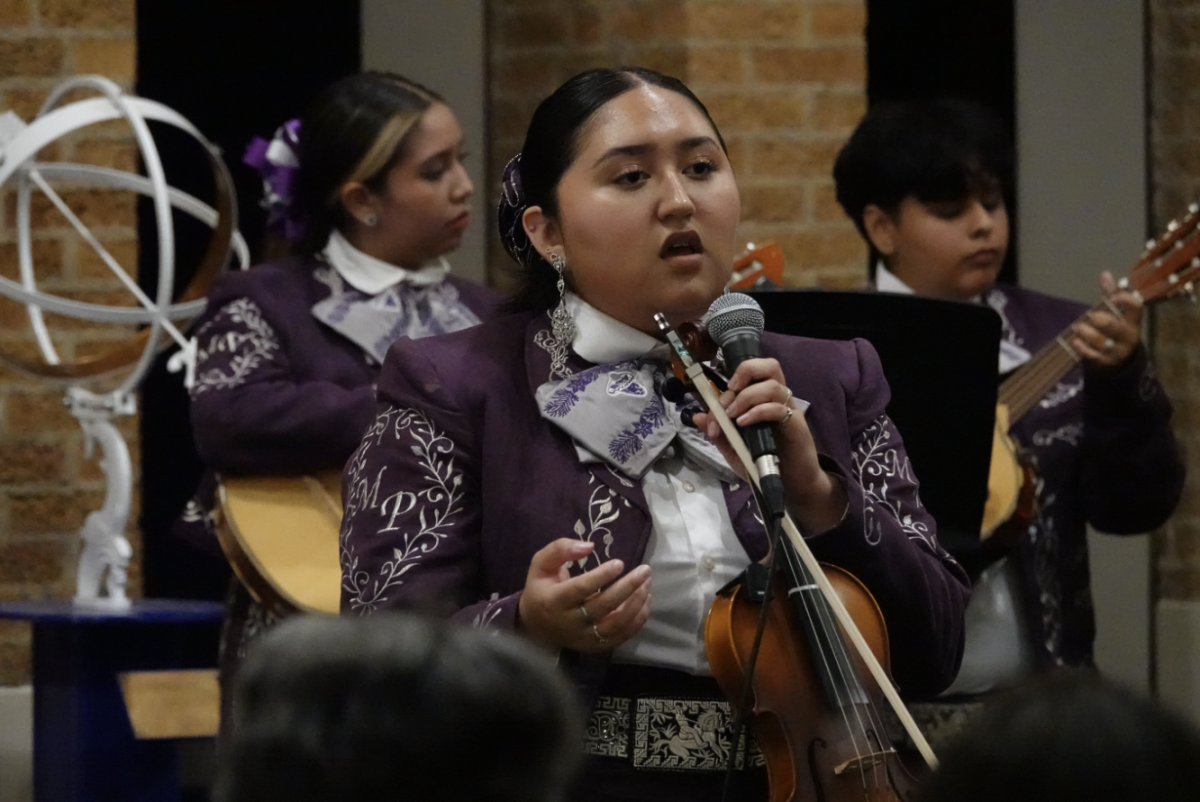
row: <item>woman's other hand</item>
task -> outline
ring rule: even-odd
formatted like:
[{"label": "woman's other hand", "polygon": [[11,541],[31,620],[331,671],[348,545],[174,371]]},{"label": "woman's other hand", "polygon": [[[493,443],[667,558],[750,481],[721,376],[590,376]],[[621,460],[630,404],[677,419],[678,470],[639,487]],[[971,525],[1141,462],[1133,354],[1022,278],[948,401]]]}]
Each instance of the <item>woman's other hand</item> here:
[{"label": "woman's other hand", "polygon": [[[842,484],[820,467],[815,444],[802,412],[798,414],[791,391],[787,388],[781,367],[776,359],[761,358],[747,360],[739,365],[719,401],[727,414],[741,428],[757,423],[766,423],[772,426],[777,444],[788,509],[804,533],[820,533],[837,525],[846,510],[846,495]],[[695,415],[695,423],[721,451],[731,466],[745,479],[745,473],[740,462],[713,415],[703,413]]]},{"label": "woman's other hand", "polygon": [[640,565],[622,577],[625,563],[614,558],[579,576],[570,576],[569,564],[592,555],[594,544],[562,537],[544,547],[533,556],[519,605],[520,627],[532,638],[556,647],[587,653],[596,653],[612,650],[635,634],[645,623],[649,614],[651,578],[649,565]]}]

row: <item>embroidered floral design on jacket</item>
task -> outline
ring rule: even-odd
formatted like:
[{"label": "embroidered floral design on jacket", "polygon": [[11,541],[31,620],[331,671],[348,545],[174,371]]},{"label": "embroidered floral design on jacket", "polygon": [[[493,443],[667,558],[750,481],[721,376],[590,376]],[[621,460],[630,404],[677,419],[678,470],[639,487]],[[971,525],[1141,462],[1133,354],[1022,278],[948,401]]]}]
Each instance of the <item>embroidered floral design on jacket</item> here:
[{"label": "embroidered floral design on jacket", "polygon": [[476,629],[485,629],[489,628],[492,622],[500,615],[503,610],[498,592],[493,592],[483,608],[473,619],[472,624]]},{"label": "embroidered floral design on jacket", "polygon": [[1063,612],[1062,607],[1063,591],[1060,566],[1065,556],[1062,540],[1057,529],[1056,510],[1057,494],[1052,493],[1044,494],[1045,484],[1040,480],[1036,489],[1038,500],[1035,520],[1031,528],[1031,536],[1034,546],[1034,570],[1040,606],[1041,635],[1045,649],[1055,665],[1062,665]]},{"label": "embroidered floral design on jacket", "polygon": [[1051,445],[1057,441],[1063,442],[1071,446],[1079,446],[1083,436],[1083,424],[1071,423],[1052,430],[1048,429],[1039,430],[1033,434],[1032,439],[1035,445],[1044,447]]},{"label": "embroidered floral design on jacket", "polygon": [[322,264],[313,270],[312,274],[315,280],[329,288],[331,296],[337,296],[345,293],[345,284],[344,280],[338,272],[328,264]]},{"label": "embroidered floral design on jacket", "polygon": [[858,481],[863,490],[864,508],[865,536],[869,544],[876,545],[882,540],[882,525],[878,518],[881,513],[889,515],[899,522],[903,531],[929,548],[935,553],[941,553],[926,523],[903,511],[898,493],[904,483],[913,487],[913,502],[920,508],[917,483],[907,456],[901,460],[898,450],[893,443],[894,426],[885,413],[863,430],[854,446],[852,457]]},{"label": "embroidered floral design on jacket", "polygon": [[614,491],[602,482],[597,482],[595,474],[590,474],[588,485],[595,485],[589,498],[588,507],[588,523],[585,525],[582,519],[577,519],[573,528],[574,533],[580,540],[595,543],[594,537],[599,535],[603,546],[603,560],[600,557],[600,549],[594,549],[592,553],[576,562],[580,569],[585,571],[588,559],[595,559],[598,566],[601,562],[611,558],[611,547],[615,539],[608,526],[619,518],[621,510],[617,503],[620,498]]},{"label": "embroidered floral design on jacket", "polygon": [[1083,391],[1083,379],[1069,384],[1064,382],[1060,382],[1037,403],[1042,409],[1051,409],[1070,400]]},{"label": "embroidered floral design on jacket", "polygon": [[[248,298],[240,298],[223,307],[213,318],[201,327],[196,336],[200,346],[197,357],[197,370],[191,396],[195,397],[210,390],[231,389],[244,384],[250,374],[265,362],[274,360],[275,352],[281,348],[277,335],[264,318],[260,307]],[[218,329],[217,333],[211,333],[213,329]]]},{"label": "embroidered floral design on jacket", "polygon": [[[387,590],[403,583],[403,576],[445,539],[452,520],[463,508],[462,472],[455,470],[454,443],[435,428],[425,415],[414,409],[389,408],[379,414],[347,465],[349,494],[346,500],[342,531],[341,561],[343,566],[343,587],[350,596],[351,611],[373,613],[381,603],[387,601]],[[423,472],[424,487],[404,488],[380,500],[379,492],[386,465],[380,468],[373,481],[362,475],[369,450],[390,434],[398,442],[405,434],[414,442],[409,446]],[[373,534],[394,533],[386,536],[393,542],[392,559],[380,565],[375,576],[360,568],[354,545],[350,540],[351,522],[358,516],[375,510],[384,525]]]},{"label": "embroidered floral design on jacket", "polygon": [[993,289],[986,294],[985,301],[1001,318],[1002,328],[1002,339],[1014,345],[1023,347],[1024,339],[1017,335],[1016,331],[1006,315],[1005,310],[1009,300],[1003,293]]}]

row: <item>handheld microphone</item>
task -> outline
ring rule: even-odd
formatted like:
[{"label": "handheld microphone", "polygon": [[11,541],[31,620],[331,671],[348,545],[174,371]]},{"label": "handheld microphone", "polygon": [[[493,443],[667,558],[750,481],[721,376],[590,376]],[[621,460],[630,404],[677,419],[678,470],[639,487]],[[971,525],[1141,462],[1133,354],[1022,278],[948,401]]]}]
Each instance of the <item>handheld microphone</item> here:
[{"label": "handheld microphone", "polygon": [[[753,298],[741,293],[728,293],[719,297],[712,303],[704,320],[709,335],[721,349],[731,375],[744,360],[762,357],[761,340],[765,317],[761,308]],[[760,475],[760,487],[766,513],[772,517],[782,517],[785,511],[783,486],[779,468],[778,451],[771,425],[767,423],[757,423],[746,427],[739,427]]]}]

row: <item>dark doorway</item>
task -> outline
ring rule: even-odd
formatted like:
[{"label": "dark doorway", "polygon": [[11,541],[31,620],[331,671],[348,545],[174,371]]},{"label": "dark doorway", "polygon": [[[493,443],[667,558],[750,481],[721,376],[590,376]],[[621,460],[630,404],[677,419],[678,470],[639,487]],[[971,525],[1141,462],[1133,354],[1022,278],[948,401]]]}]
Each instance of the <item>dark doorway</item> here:
[{"label": "dark doorway", "polygon": [[[975,100],[991,108],[1006,124],[1011,134],[1016,129],[1014,0],[867,0],[868,21],[866,35],[868,103],[950,96]],[[1010,212],[1010,248],[1000,280],[1016,283],[1016,198],[1006,198]]]},{"label": "dark doorway", "polygon": [[[222,149],[237,187],[240,228],[256,257],[262,244],[264,216],[258,204],[263,189],[259,177],[240,161],[247,144],[255,135],[268,138],[283,121],[299,116],[316,92],[333,80],[360,68],[360,19],[358,3],[311,0],[145,0],[137,6],[138,94],[161,102],[181,113]],[[203,472],[192,442],[187,397],[178,375],[165,372],[165,354],[144,382],[141,394],[141,420],[143,572],[146,597],[222,599],[230,573],[219,553],[202,551],[171,536],[172,526]],[[172,185],[205,199],[211,199],[210,171],[200,150],[184,136],[158,126],[155,133],[167,175]],[[209,230],[177,215],[177,288],[185,285],[207,242]],[[145,203],[138,214],[143,285],[153,287],[157,268],[153,212]]]}]

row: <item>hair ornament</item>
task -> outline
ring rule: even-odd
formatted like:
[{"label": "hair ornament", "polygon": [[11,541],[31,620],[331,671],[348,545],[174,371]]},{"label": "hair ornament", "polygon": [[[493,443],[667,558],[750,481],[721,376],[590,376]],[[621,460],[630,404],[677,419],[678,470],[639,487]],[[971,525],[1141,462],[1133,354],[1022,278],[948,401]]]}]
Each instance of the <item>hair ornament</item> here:
[{"label": "hair ornament", "polygon": [[263,178],[264,196],[260,204],[268,212],[267,227],[279,228],[287,239],[292,240],[299,238],[303,231],[303,223],[293,205],[295,185],[299,167],[299,141],[300,119],[292,119],[278,128],[269,142],[259,137],[254,138],[248,145],[242,161],[253,168]]},{"label": "hair ornament", "polygon": [[521,182],[520,167],[521,154],[519,153],[507,162],[502,176],[500,198],[497,208],[497,222],[502,243],[511,257],[522,266],[529,267],[540,257],[525,231],[522,217],[528,205]]}]

